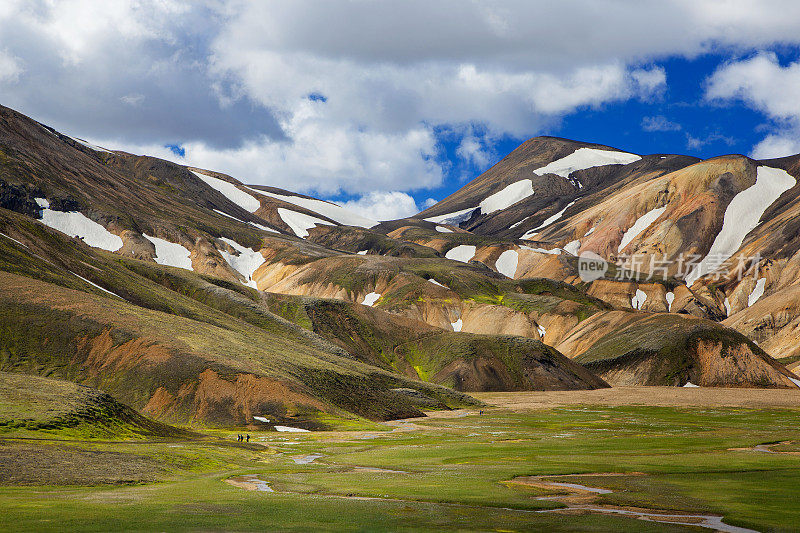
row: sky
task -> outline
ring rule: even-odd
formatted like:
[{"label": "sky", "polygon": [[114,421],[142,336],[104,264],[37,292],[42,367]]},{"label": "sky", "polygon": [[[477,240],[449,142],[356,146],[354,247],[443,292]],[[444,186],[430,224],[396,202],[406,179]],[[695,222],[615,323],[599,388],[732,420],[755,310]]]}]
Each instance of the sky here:
[{"label": "sky", "polygon": [[333,200],[378,220],[406,217],[449,195],[532,136],[550,135],[603,144],[634,153],[681,153],[705,158],[735,152],[766,159],[800,152],[800,3],[793,0],[562,0],[474,0],[298,0],[286,1],[82,0],[3,0],[0,4],[0,102],[61,131],[109,148],[150,155],[229,174],[245,183],[270,185]]}]

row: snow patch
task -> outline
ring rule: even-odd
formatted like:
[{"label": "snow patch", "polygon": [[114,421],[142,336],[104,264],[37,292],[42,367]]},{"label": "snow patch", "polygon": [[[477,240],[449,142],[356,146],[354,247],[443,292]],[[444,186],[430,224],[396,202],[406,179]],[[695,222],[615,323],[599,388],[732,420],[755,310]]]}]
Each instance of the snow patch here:
[{"label": "snow patch", "polygon": [[537,325],[537,330],[539,334],[542,341],[544,340],[544,337],[546,333],[546,331],[544,327],[540,325]]},{"label": "snow patch", "polygon": [[593,227],[583,236],[588,236],[592,234],[593,234],[596,229],[596,225],[595,227]]},{"label": "snow patch", "polygon": [[535,248],[523,245],[519,248],[539,253],[554,255],[559,255],[563,252],[561,248],[555,248],[550,250],[542,248]]},{"label": "snow patch", "polygon": [[307,198],[296,196],[285,195],[249,188],[252,191],[296,205],[315,212],[336,222],[343,225],[371,228],[379,224],[379,222],[360,215],[333,203],[317,199]]},{"label": "snow patch", "polygon": [[124,300],[124,298],[123,298],[117,294],[98,285],[87,279],[73,272],[69,271],[72,274],[83,281],[107,293],[116,297]]},{"label": "snow patch", "polygon": [[254,420],[266,423],[269,423],[270,421],[270,420],[264,417],[258,416],[253,416]]},{"label": "snow patch", "polygon": [[517,250],[505,250],[498,258],[495,264],[497,271],[509,278],[513,279],[517,269],[519,257]]},{"label": "snow patch", "polygon": [[561,218],[565,211],[574,204],[578,200],[576,199],[568,204],[560,211],[544,220],[540,225],[527,232],[520,238],[527,239],[531,237],[540,230],[550,225]]},{"label": "snow patch", "polygon": [[620,252],[629,244],[641,233],[646,229],[665,212],[666,206],[664,207],[652,209],[637,219],[634,223],[624,234],[618,248],[618,253]]},{"label": "snow patch", "polygon": [[381,294],[376,292],[371,292],[365,296],[362,302],[361,301],[362,305],[368,306],[372,307],[377,301],[381,296]]},{"label": "snow patch", "polygon": [[286,426],[279,426],[277,425],[273,427],[275,427],[276,431],[281,432],[292,432],[296,433],[305,432],[309,432],[309,430],[298,428]]},{"label": "snow patch", "polygon": [[476,207],[471,207],[462,210],[442,215],[425,218],[425,221],[436,223],[441,223],[453,225],[457,225],[461,222],[470,218],[473,211],[477,209]]},{"label": "snow patch", "polygon": [[793,378],[787,376],[789,380],[799,388],[800,388],[800,380]]},{"label": "snow patch", "polygon": [[21,242],[1,232],[0,231],[0,236],[4,237],[26,248],[28,248],[28,246]]},{"label": "snow patch", "polygon": [[48,200],[44,198],[35,198],[35,200],[37,204],[40,208],[47,209],[51,206]]},{"label": "snow patch", "polygon": [[760,220],[766,210],[787,190],[796,185],[796,180],[784,170],[760,165],[757,169],[756,183],[735,196],[725,211],[722,229],[715,239],[707,255],[693,270],[686,278],[687,287],[703,275],[714,271],[735,253],[741,246],[748,233],[758,226]]},{"label": "snow patch", "polygon": [[699,386],[687,381],[687,383],[682,387],[689,388],[699,388]]},{"label": "snow patch", "polygon": [[450,229],[443,226],[438,226],[438,224],[435,228],[437,232],[444,233],[453,233],[453,230]]},{"label": "snow patch", "polygon": [[111,154],[112,152],[108,150],[88,142],[82,139],[75,137],[70,136],[66,135],[71,139],[86,147],[87,147],[95,151],[107,153]]},{"label": "snow patch", "polygon": [[265,261],[261,253],[245,247],[230,239],[226,238],[220,238],[220,240],[226,243],[239,252],[239,255],[234,255],[222,250],[219,251],[222,256],[231,267],[242,275],[247,281],[245,284],[253,288],[258,289],[254,280],[252,280],[252,276],[256,269],[262,265]]},{"label": "snow patch", "polygon": [[190,256],[190,251],[182,245],[162,239],[144,234],[144,237],[154,244],[156,251],[155,262],[159,264],[181,268],[189,270],[193,270],[192,264]]},{"label": "snow patch", "polygon": [[528,179],[523,179],[507,186],[501,190],[485,198],[479,205],[481,209],[481,214],[487,214],[505,209],[534,194],[532,180]]},{"label": "snow patch", "polygon": [[446,252],[445,257],[448,259],[459,261],[467,263],[474,257],[476,250],[476,246],[472,245],[459,245],[451,249]]},{"label": "snow patch", "polygon": [[668,312],[671,312],[671,308],[674,300],[675,298],[674,292],[671,292],[671,291],[666,293],[665,298],[668,308]]},{"label": "snow patch", "polygon": [[235,204],[241,207],[248,212],[253,213],[259,209],[261,204],[259,200],[250,194],[241,190],[233,184],[224,180],[209,176],[192,170],[195,175],[208,185],[219,192]]},{"label": "snow patch", "polygon": [[222,211],[213,208],[213,211],[224,216],[232,219],[243,224],[250,225],[262,230],[274,233],[280,233],[276,230],[253,222],[248,221],[246,222],[230,215]]},{"label": "snow patch", "polygon": [[365,255],[367,254],[369,250],[362,250],[355,253],[358,255]]},{"label": "snow patch", "polygon": [[449,290],[449,288],[442,284],[436,281],[435,279],[431,278],[427,280],[433,284],[444,288]]},{"label": "snow patch", "polygon": [[[77,211],[67,212],[55,211],[43,206],[40,222],[47,226],[73,237],[81,238],[84,242],[90,246],[110,251],[118,251],[124,244],[120,237],[110,232],[106,228]],[[46,205],[38,200],[40,206]]]},{"label": "snow patch", "polygon": [[642,290],[637,288],[636,292],[631,302],[634,309],[640,310],[647,298],[647,294]]},{"label": "snow patch", "polygon": [[462,329],[462,324],[463,326],[462,319],[460,318],[456,321],[451,323],[452,329],[456,332],[460,332]]},{"label": "snow patch", "polygon": [[332,223],[313,216],[283,208],[278,208],[277,211],[282,220],[287,224],[298,237],[304,238],[308,236],[308,230],[314,227],[318,224],[323,225],[333,225]]},{"label": "snow patch", "polygon": [[634,154],[622,152],[587,148],[580,148],[571,154],[565,157],[552,162],[532,172],[540,176],[549,173],[558,175],[567,179],[572,172],[598,166],[602,166],[616,164],[628,164],[640,160],[640,156]]},{"label": "snow patch", "polygon": [[732,311],[731,304],[728,297],[726,297],[723,303],[726,311],[726,316],[730,316]]},{"label": "snow patch", "polygon": [[753,290],[748,297],[748,307],[752,306],[755,303],[763,296],[765,290],[766,278],[761,277],[756,283],[756,285]]},{"label": "snow patch", "polygon": [[563,248],[564,251],[572,255],[578,255],[578,251],[581,245],[581,240],[573,240],[565,245]]},{"label": "snow patch", "polygon": [[509,226],[509,229],[512,229],[517,227],[520,225],[529,218],[531,217],[529,216],[528,216]]}]

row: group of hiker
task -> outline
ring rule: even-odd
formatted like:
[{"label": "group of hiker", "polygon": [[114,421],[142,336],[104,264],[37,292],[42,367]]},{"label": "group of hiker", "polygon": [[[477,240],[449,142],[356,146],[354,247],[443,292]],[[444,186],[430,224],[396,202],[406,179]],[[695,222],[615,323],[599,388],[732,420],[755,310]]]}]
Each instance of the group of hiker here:
[{"label": "group of hiker", "polygon": [[245,436],[241,434],[238,434],[238,441],[240,442],[245,441],[249,443],[250,437],[249,433]]}]

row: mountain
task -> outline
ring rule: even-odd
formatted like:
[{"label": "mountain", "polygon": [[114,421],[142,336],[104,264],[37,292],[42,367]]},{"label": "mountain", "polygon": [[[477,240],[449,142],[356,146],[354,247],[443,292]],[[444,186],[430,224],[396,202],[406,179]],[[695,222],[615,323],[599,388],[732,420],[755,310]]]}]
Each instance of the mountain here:
[{"label": "mountain", "polygon": [[[796,227],[798,156],[765,162],[732,155],[702,161],[681,155],[636,155],[609,147],[549,137],[533,138],[457,192],[413,218],[377,222],[325,201],[273,187],[246,185],[226,174],[104,148],[67,136],[8,108],[0,107],[0,355],[0,371],[58,378],[100,389],[152,419],[177,425],[331,427],[354,420],[378,420],[421,415],[423,409],[476,405],[472,391],[588,389],[617,384],[794,387],[796,376],[782,365],[800,360],[792,332],[799,315],[791,295],[798,282]],[[756,276],[680,274],[676,265],[682,254],[720,257],[758,271]],[[583,281],[578,255],[589,251],[610,262],[606,277]],[[654,256],[669,263],[652,279],[614,279],[638,270]]]}]

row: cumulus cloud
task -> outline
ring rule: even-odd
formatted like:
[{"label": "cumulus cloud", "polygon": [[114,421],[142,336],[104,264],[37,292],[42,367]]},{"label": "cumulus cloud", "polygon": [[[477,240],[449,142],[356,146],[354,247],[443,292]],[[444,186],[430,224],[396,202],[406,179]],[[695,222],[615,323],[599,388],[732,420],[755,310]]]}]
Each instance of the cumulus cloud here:
[{"label": "cumulus cloud", "polygon": [[762,112],[773,121],[772,132],[754,147],[751,155],[756,158],[766,158],[790,155],[800,152],[800,101],[796,96],[800,91],[800,62],[791,63],[783,67],[774,53],[763,52],[749,58],[726,63],[708,78],[705,95],[708,100],[721,102],[740,101],[753,108]]},{"label": "cumulus cloud", "polygon": [[800,136],[796,133],[788,133],[784,134],[772,134],[768,135],[761,141],[754,146],[750,156],[756,159],[768,159],[781,157],[800,153]]},{"label": "cumulus cloud", "polygon": [[345,202],[341,204],[345,208],[374,220],[392,220],[409,217],[419,212],[414,199],[409,195],[402,192],[394,191],[392,192],[372,192],[356,200]]}]

